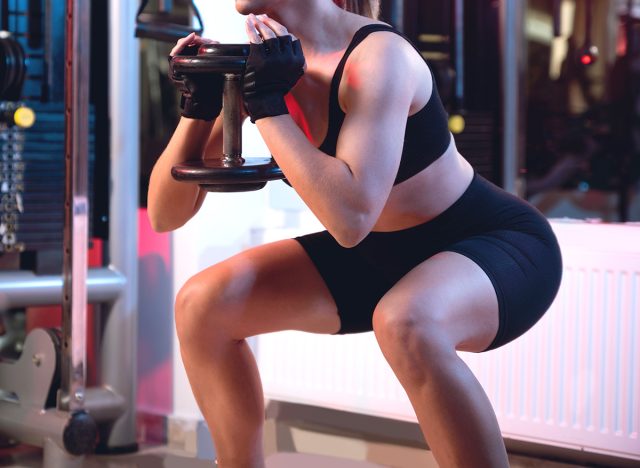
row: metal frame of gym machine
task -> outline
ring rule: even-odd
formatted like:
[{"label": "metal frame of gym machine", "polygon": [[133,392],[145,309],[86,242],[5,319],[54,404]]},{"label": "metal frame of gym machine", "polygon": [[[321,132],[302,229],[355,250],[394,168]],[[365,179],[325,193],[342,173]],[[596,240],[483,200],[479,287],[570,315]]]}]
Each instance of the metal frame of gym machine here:
[{"label": "metal frame of gym machine", "polygon": [[[62,337],[45,329],[35,329],[27,336],[21,357],[14,363],[0,363],[0,390],[14,398],[0,400],[0,432],[21,442],[44,447],[44,468],[81,466],[83,455],[94,450],[97,429],[101,433],[101,451],[123,452],[137,450],[135,417],[137,341],[137,241],[138,165],[138,113],[137,66],[137,44],[128,25],[134,25],[135,2],[110,2],[109,93],[111,122],[110,225],[107,267],[87,270],[88,220],[87,174],[88,170],[89,47],[89,0],[67,0],[65,51],[65,164],[66,168],[64,258],[63,276],[37,276],[28,271],[0,272],[0,297],[5,308],[16,308],[39,305],[63,304]],[[101,324],[97,388],[85,387],[87,302],[103,304],[104,315]],[[61,376],[55,407],[45,408],[57,365]]]},{"label": "metal frame of gym machine", "polygon": [[[524,23],[527,1],[500,0],[500,47],[502,55],[502,162],[502,188],[521,197],[525,191],[525,182],[521,171],[525,166],[525,111],[523,85],[526,73],[526,63],[527,57],[524,36]],[[404,30],[404,22],[407,8],[411,2],[403,0],[388,0],[384,6],[392,24],[400,30]],[[457,75],[455,86],[458,94],[462,93],[463,81],[463,61],[462,39],[457,37],[459,43],[455,56]],[[463,29],[464,0],[450,0],[455,6],[455,22],[458,33]]]},{"label": "metal frame of gym machine", "polygon": [[526,72],[526,63],[527,59],[524,35],[524,23],[527,2],[501,0],[500,6],[501,41],[502,59],[502,79],[503,95],[502,112],[503,132],[502,185],[504,189],[516,195],[523,196],[525,189],[525,181],[521,170],[525,167],[525,110],[524,83]]}]

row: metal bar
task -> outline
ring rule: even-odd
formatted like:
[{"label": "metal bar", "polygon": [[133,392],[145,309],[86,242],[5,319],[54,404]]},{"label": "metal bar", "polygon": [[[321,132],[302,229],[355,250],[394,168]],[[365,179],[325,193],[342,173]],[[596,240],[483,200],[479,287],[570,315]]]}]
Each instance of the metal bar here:
[{"label": "metal bar", "polygon": [[239,164],[243,162],[242,155],[242,119],[241,112],[242,106],[241,79],[241,75],[228,73],[224,76],[223,110],[224,114],[223,119],[223,154],[225,162],[235,163]]},{"label": "metal bar", "polygon": [[592,46],[592,22],[593,6],[591,0],[586,0],[585,7],[585,44],[588,48]]},{"label": "metal bar", "polygon": [[464,64],[464,0],[455,0],[453,3],[453,19],[454,55],[455,81],[454,90],[456,111],[464,109],[464,72],[465,74]]},{"label": "metal bar", "polygon": [[63,264],[63,298],[61,387],[58,396],[58,406],[60,410],[74,411],[83,409],[86,371],[86,317],[87,293],[86,288],[88,232],[88,168],[89,90],[89,20],[89,2],[81,0],[66,0],[65,43],[65,218]]},{"label": "metal bar", "polygon": [[97,423],[108,422],[116,420],[126,409],[126,402],[122,396],[117,394],[111,388],[97,387],[91,387],[86,390],[85,408]]},{"label": "metal bar", "polygon": [[553,34],[556,38],[561,36],[562,32],[561,30],[562,26],[562,0],[552,0],[552,8],[553,30]]},{"label": "metal bar", "polygon": [[25,408],[13,402],[4,401],[0,400],[0,433],[8,434],[15,439],[27,444],[43,447],[45,438],[50,438],[60,447],[65,447],[62,438],[66,426],[69,420],[69,413],[65,411],[61,411],[54,409],[45,410],[35,407],[29,408]]},{"label": "metal bar", "polygon": [[400,31],[404,31],[404,0],[392,0],[390,10],[391,8],[390,17],[391,15],[390,21],[393,26]]},{"label": "metal bar", "polygon": [[99,382],[123,397],[126,403],[126,411],[112,424],[110,433],[102,439],[107,449],[119,449],[136,448],[136,409],[138,274],[138,220],[139,158],[139,97],[137,88],[130,83],[138,83],[139,65],[139,45],[135,37],[136,2],[111,1],[109,5],[109,86],[111,190],[109,204],[109,265],[126,277],[126,286],[119,297],[105,313],[100,350]]},{"label": "metal bar", "polygon": [[[9,309],[33,306],[62,304],[63,277],[59,275],[37,275],[29,271],[1,271],[0,276],[0,311]],[[118,272],[110,268],[88,269],[87,284],[87,303],[99,303],[114,302],[122,293],[126,285],[126,278]]]},{"label": "metal bar", "polygon": [[9,18],[8,20],[9,13],[9,9],[8,0],[2,0],[1,8],[0,13],[0,30],[7,31],[9,30]]},{"label": "metal bar", "polygon": [[525,188],[520,169],[524,166],[524,125],[525,121],[522,83],[525,77],[526,61],[526,50],[524,46],[524,17],[526,2],[502,0],[500,6],[502,62],[503,113],[503,164],[502,185],[505,190],[517,195],[523,195]]},{"label": "metal bar", "polygon": [[[47,438],[51,439],[59,448],[66,448],[69,444],[65,444],[64,437],[65,429],[76,422],[75,427],[90,429],[89,425],[77,424],[73,414],[66,411],[61,411],[54,408],[48,409],[33,407],[24,407],[12,401],[0,400],[0,433],[9,435],[19,441],[36,446],[43,447]],[[120,400],[106,396],[107,389],[93,389],[91,392],[92,398],[96,398],[95,393],[100,393],[99,398],[109,398],[108,402],[112,405],[109,409],[104,404],[98,407],[97,421],[108,422],[112,420],[111,416],[119,414],[123,408]]]}]

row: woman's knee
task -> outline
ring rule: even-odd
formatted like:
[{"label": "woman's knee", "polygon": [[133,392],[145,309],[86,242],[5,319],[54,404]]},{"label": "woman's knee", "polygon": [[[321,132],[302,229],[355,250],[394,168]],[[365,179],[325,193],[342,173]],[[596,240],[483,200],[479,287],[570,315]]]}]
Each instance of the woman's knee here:
[{"label": "woman's knee", "polygon": [[234,306],[242,302],[242,282],[241,273],[223,265],[217,265],[190,278],[182,287],[177,294],[175,302],[175,315],[176,329],[180,339],[196,339],[201,336],[206,336],[214,332],[222,332],[229,322]]},{"label": "woman's knee", "polygon": [[373,328],[377,341],[388,360],[393,361],[410,369],[416,367],[416,361],[420,363],[419,367],[424,368],[427,362],[450,353],[455,353],[455,344],[448,333],[446,316],[447,316],[446,306],[436,302],[430,305],[407,298],[383,298],[376,308],[373,318]]}]

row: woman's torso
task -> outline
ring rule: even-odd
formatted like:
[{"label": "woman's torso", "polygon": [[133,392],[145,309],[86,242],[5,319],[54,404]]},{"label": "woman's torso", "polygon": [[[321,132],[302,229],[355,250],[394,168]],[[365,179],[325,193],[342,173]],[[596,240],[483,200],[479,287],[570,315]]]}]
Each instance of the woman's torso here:
[{"label": "woman's torso", "polygon": [[[391,231],[403,229],[428,221],[444,211],[458,199],[469,185],[473,175],[473,170],[469,164],[458,152],[452,137],[449,144],[443,154],[427,167],[406,180],[393,186],[392,190],[381,214],[373,229],[375,231]],[[329,98],[332,79],[348,45],[356,31],[372,21],[366,21],[352,24],[345,33],[344,47],[333,52],[307,58],[307,68],[305,74],[292,91],[292,95],[296,102],[301,114],[296,119],[316,147],[321,147],[329,130]],[[407,41],[396,34],[384,31],[370,34],[387,34],[401,47],[409,47],[413,52],[413,60],[409,72],[416,76],[412,101],[405,119],[415,114],[424,108],[432,94],[431,74],[425,62]],[[345,77],[347,73],[349,58],[338,89],[338,102],[343,102],[343,97],[346,92]],[[357,53],[357,47],[351,54]]]}]

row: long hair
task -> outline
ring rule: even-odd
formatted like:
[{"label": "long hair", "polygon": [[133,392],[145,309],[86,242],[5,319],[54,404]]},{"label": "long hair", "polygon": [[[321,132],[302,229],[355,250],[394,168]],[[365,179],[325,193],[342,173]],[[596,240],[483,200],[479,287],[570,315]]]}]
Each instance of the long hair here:
[{"label": "long hair", "polygon": [[380,0],[333,0],[336,4],[347,11],[372,18],[373,19],[377,19],[379,14],[380,8]]}]

